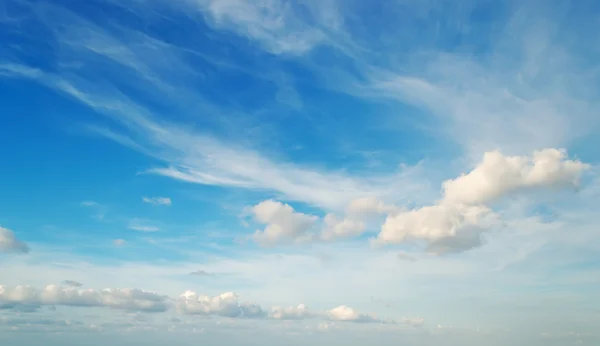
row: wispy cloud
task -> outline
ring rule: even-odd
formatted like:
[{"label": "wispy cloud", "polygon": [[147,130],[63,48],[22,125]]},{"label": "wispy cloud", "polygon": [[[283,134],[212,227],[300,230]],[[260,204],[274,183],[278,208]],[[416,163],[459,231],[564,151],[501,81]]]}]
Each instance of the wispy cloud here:
[{"label": "wispy cloud", "polygon": [[156,205],[163,205],[168,206],[172,205],[172,203],[171,198],[167,197],[142,197],[142,201],[149,204]]},{"label": "wispy cloud", "polygon": [[81,205],[85,207],[93,207],[98,205],[98,203],[94,201],[85,201],[81,202]]}]

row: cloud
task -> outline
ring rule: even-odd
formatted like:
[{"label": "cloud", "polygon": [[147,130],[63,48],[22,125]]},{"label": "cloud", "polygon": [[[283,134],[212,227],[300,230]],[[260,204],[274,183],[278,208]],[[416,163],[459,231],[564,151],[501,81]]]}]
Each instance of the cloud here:
[{"label": "cloud", "polygon": [[94,201],[85,201],[81,202],[81,205],[85,207],[93,207],[98,205],[98,203]]},{"label": "cloud", "polygon": [[172,202],[170,198],[168,197],[142,197],[143,202],[154,205],[158,205],[171,206]]},{"label": "cloud", "polygon": [[381,201],[374,197],[362,197],[353,199],[349,202],[345,210],[345,216],[340,219],[334,214],[327,214],[324,219],[324,228],[320,235],[321,239],[327,241],[358,236],[364,232],[367,228],[367,222],[372,220],[379,215],[392,213],[401,209],[393,205],[389,205]]},{"label": "cloud", "polygon": [[127,242],[123,239],[117,239],[113,241],[114,245],[118,247],[124,246],[126,243]]},{"label": "cloud", "polygon": [[151,225],[145,220],[135,218],[131,220],[130,221],[128,227],[130,229],[135,231],[144,232],[156,232],[160,230],[160,228],[156,226]]},{"label": "cloud", "polygon": [[364,323],[384,323],[384,321],[380,320],[373,316],[366,314],[362,314],[351,308],[345,305],[341,305],[326,312],[328,318],[333,321],[347,322]]},{"label": "cloud", "polygon": [[366,227],[364,222],[360,220],[353,219],[348,217],[340,220],[333,214],[327,214],[324,219],[325,227],[321,234],[321,239],[326,240],[331,240],[335,239],[353,237],[359,235],[364,232]]},{"label": "cloud", "polygon": [[119,310],[153,312],[159,312],[166,311],[169,307],[168,297],[137,289],[115,289],[93,290],[91,289],[83,290],[72,287],[63,287],[56,285],[48,285],[44,289],[39,290],[30,286],[17,286],[11,287],[0,285],[0,306],[12,308],[23,306],[37,308],[43,306],[62,306],[85,307],[105,307]]},{"label": "cloud", "polygon": [[308,233],[318,219],[318,217],[294,211],[290,205],[272,200],[266,200],[254,206],[251,210],[257,222],[267,226],[262,231],[257,230],[252,237],[257,242],[263,245],[272,245],[284,242],[298,242],[307,241],[312,239],[312,234]]},{"label": "cloud", "polygon": [[82,283],[72,280],[64,280],[62,283],[67,286],[72,287],[82,287],[83,285]]},{"label": "cloud", "polygon": [[309,319],[318,316],[318,314],[311,312],[304,304],[300,304],[295,307],[289,307],[285,308],[281,307],[273,307],[270,314],[271,318],[279,320],[296,320]]},{"label": "cloud", "polygon": [[235,317],[258,318],[266,316],[266,314],[261,307],[255,304],[244,303],[240,303],[236,294],[232,292],[224,293],[214,297],[199,295],[195,292],[191,291],[187,291],[178,298],[176,306],[179,313],[191,315],[214,315],[228,317]]},{"label": "cloud", "polygon": [[364,215],[368,216],[373,214],[377,215],[382,214],[386,214],[391,213],[398,210],[397,206],[389,205],[381,201],[374,197],[364,197],[351,200],[346,210],[346,214],[360,215]]},{"label": "cloud", "polygon": [[425,322],[425,320],[424,319],[419,317],[420,318],[403,318],[401,319],[401,323],[407,324],[413,326],[422,326]]},{"label": "cloud", "polygon": [[309,51],[325,39],[325,35],[317,27],[306,22],[299,16],[296,7],[302,5],[273,0],[256,2],[244,0],[203,0],[194,2],[205,14],[211,25],[218,28],[229,30],[250,38],[261,44],[264,49],[274,54],[286,54],[300,55]]},{"label": "cloud", "polygon": [[0,253],[29,253],[29,248],[26,243],[16,238],[13,231],[9,229],[0,226]]},{"label": "cloud", "polygon": [[581,174],[591,166],[576,160],[568,160],[566,150],[552,149],[546,149],[534,152],[531,156],[506,156],[498,151],[488,152],[484,154],[482,162],[469,173],[443,183],[444,202],[455,204],[486,204],[500,198],[505,195],[516,192],[539,187],[559,188],[564,187],[578,187]]},{"label": "cloud", "polygon": [[412,240],[423,240],[427,242],[429,251],[437,254],[467,250],[481,245],[481,233],[494,227],[500,227],[500,216],[486,205],[496,201],[505,196],[535,188],[545,188],[554,189],[578,186],[580,175],[591,166],[577,161],[566,159],[566,150],[545,149],[540,151],[535,151],[531,157],[523,156],[505,156],[499,152],[490,152],[485,154],[482,161],[469,173],[443,183],[443,197],[437,204],[407,211],[401,211],[389,214],[375,242],[377,244],[392,244]]},{"label": "cloud", "polygon": [[190,275],[197,276],[213,276],[217,275],[215,273],[211,273],[203,270],[197,270],[195,271],[190,273]]}]

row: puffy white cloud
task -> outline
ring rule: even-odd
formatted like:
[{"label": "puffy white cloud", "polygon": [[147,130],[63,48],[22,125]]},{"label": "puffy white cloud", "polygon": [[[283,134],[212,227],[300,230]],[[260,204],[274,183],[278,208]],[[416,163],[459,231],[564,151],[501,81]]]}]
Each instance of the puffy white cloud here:
[{"label": "puffy white cloud", "polygon": [[7,252],[21,253],[25,253],[29,252],[29,248],[26,243],[16,238],[15,234],[10,229],[4,228],[0,226],[0,253],[4,252],[9,253]]},{"label": "puffy white cloud", "polygon": [[257,242],[264,245],[272,245],[278,243],[287,241],[295,242],[313,239],[308,232],[318,219],[316,216],[309,215],[295,211],[290,205],[272,200],[267,200],[258,204],[252,208],[252,212],[259,223],[266,225],[263,231],[257,230],[252,238]]},{"label": "puffy white cloud", "polygon": [[577,186],[582,172],[591,166],[576,160],[567,160],[567,154],[565,150],[553,149],[549,148],[534,152],[532,156],[505,156],[498,151],[494,151],[485,153],[482,162],[469,173],[443,183],[444,200],[450,203],[479,204],[485,204],[513,192],[524,189],[538,187],[554,187]]},{"label": "puffy white cloud", "polygon": [[333,214],[327,214],[324,219],[324,228],[320,235],[320,238],[327,241],[342,238],[354,237],[363,233],[367,228],[366,222],[373,217],[378,215],[392,213],[400,209],[395,206],[389,205],[373,197],[363,197],[351,200],[346,209],[344,218],[339,218]]},{"label": "puffy white cloud", "polygon": [[167,296],[157,294],[157,293],[136,289],[124,288],[126,289],[105,289],[100,292],[102,299],[102,305],[112,308],[125,310],[138,311],[166,311],[169,307],[169,300]]},{"label": "puffy white cloud", "polygon": [[362,323],[369,323],[373,322],[384,323],[384,321],[367,314],[362,314],[358,312],[352,308],[345,305],[341,305],[326,312],[326,315],[330,320],[335,321],[353,322]]},{"label": "puffy white cloud", "polygon": [[325,228],[321,234],[321,238],[324,240],[331,240],[337,238],[342,238],[356,236],[360,234],[364,231],[366,227],[364,222],[360,220],[354,219],[349,217],[339,220],[335,215],[331,214],[327,214],[324,219]]},{"label": "puffy white cloud", "polygon": [[259,305],[246,303],[240,303],[237,295],[232,292],[226,292],[214,297],[199,295],[195,292],[191,291],[185,291],[179,298],[176,305],[178,311],[183,314],[196,315],[215,315],[227,317],[240,317],[257,318],[266,316],[265,312]]},{"label": "puffy white cloud", "polygon": [[386,220],[377,239],[381,242],[386,243],[397,243],[407,240],[422,239],[430,241],[436,241],[448,237],[454,237],[463,232],[474,229],[492,226],[497,220],[497,216],[488,208],[484,206],[472,206],[460,205],[438,204],[440,205],[427,206],[413,210],[389,215]]},{"label": "puffy white cloud", "polygon": [[158,205],[171,206],[172,204],[172,200],[168,197],[142,197],[142,201],[146,203],[154,205]]},{"label": "puffy white cloud", "polygon": [[4,286],[0,285],[0,307],[9,308],[13,308],[30,307],[35,310],[41,306],[76,306],[99,307],[107,307],[121,310],[155,312],[166,311],[169,307],[169,301],[168,297],[151,292],[135,289],[123,288],[125,289],[105,289],[100,291],[91,289],[83,290],[71,287],[64,287],[56,285],[48,285],[44,289],[40,290],[30,286],[25,286],[21,285],[12,287]]},{"label": "puffy white cloud", "polygon": [[443,183],[443,198],[436,204],[407,211],[397,211],[389,214],[374,244],[389,244],[398,243],[408,240],[422,240],[427,242],[429,251],[437,254],[467,250],[481,244],[481,232],[501,225],[499,215],[486,205],[512,193],[533,188],[560,188],[577,186],[581,175],[589,166],[579,161],[568,160],[565,150],[545,149],[533,153],[532,157],[518,156],[505,156],[496,151],[486,153],[481,163],[469,173]]},{"label": "puffy white cloud", "polygon": [[311,312],[304,304],[300,304],[295,307],[289,307],[285,308],[281,307],[273,307],[271,313],[271,318],[281,320],[298,320],[312,318],[319,315]]}]

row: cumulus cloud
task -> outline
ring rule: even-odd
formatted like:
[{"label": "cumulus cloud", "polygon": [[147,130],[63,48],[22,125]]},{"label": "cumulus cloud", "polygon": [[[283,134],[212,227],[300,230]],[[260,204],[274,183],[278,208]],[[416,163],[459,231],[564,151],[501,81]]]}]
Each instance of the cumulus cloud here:
[{"label": "cumulus cloud", "polygon": [[258,204],[252,208],[252,212],[256,220],[260,223],[266,226],[264,230],[257,230],[253,236],[253,239],[260,244],[267,245],[271,245],[283,242],[295,242],[304,241],[312,239],[312,235],[308,232],[318,219],[318,217],[295,211],[290,205],[272,200],[267,200]]},{"label": "cumulus cloud", "polygon": [[380,320],[373,316],[367,314],[363,314],[358,312],[354,309],[345,305],[341,305],[326,312],[326,316],[333,321],[353,322],[360,323],[384,323],[384,321]]},{"label": "cumulus cloud", "polygon": [[506,156],[498,151],[485,153],[482,161],[469,173],[443,183],[443,198],[436,204],[407,211],[398,211],[389,214],[375,242],[377,244],[392,244],[410,240],[422,240],[428,243],[428,251],[439,254],[466,250],[481,245],[481,232],[501,225],[499,216],[487,205],[508,195],[534,188],[552,188],[577,187],[581,174],[590,166],[579,161],[568,160],[565,150],[545,149],[535,152],[530,156]]},{"label": "cumulus cloud", "polygon": [[417,209],[389,215],[384,224],[378,237],[379,241],[387,243],[397,243],[411,239],[421,239],[435,241],[448,237],[456,236],[457,234],[470,228],[478,228],[484,225],[491,226],[496,219],[495,215],[489,208],[482,206],[473,206],[438,204],[440,205],[427,206]]},{"label": "cumulus cloud", "polygon": [[591,166],[576,160],[568,160],[566,151],[552,148],[533,152],[532,156],[504,156],[499,150],[485,153],[482,162],[469,173],[443,183],[444,200],[450,203],[457,204],[461,203],[470,205],[487,203],[519,190],[538,187],[574,187],[578,185],[582,172]]},{"label": "cumulus cloud", "polygon": [[9,229],[0,226],[0,253],[25,253],[29,252],[29,248],[26,243],[16,238],[13,231]]},{"label": "cumulus cloud", "polygon": [[179,313],[191,315],[214,315],[226,317],[237,317],[256,318],[265,317],[266,313],[258,304],[240,303],[237,295],[232,292],[227,292],[214,297],[200,295],[192,291],[187,291],[178,298],[176,306]]},{"label": "cumulus cloud", "polygon": [[172,200],[168,197],[142,197],[142,201],[146,203],[154,205],[158,205],[171,206],[172,204]]},{"label": "cumulus cloud", "polygon": [[324,229],[320,236],[324,240],[330,240],[340,238],[344,238],[356,236],[364,232],[366,226],[364,222],[360,220],[349,217],[344,218],[340,220],[335,215],[331,214],[327,214],[324,219]]},{"label": "cumulus cloud", "polygon": [[304,304],[300,304],[295,307],[289,307],[285,308],[281,307],[273,307],[270,316],[271,318],[281,320],[298,320],[312,318],[318,316],[318,314],[311,312]]},{"label": "cumulus cloud", "polygon": [[29,307],[35,310],[42,306],[72,306],[105,307],[121,310],[134,311],[157,312],[166,311],[169,307],[169,301],[167,296],[162,295],[152,292],[129,288],[96,290],[90,289],[84,290],[71,287],[64,287],[56,285],[48,285],[44,289],[40,290],[30,286],[26,286],[22,285],[11,287],[0,285],[0,307],[13,309],[23,307]]},{"label": "cumulus cloud", "polygon": [[367,222],[376,216],[395,212],[400,209],[393,205],[389,205],[374,197],[353,198],[348,204],[345,211],[345,217],[339,218],[333,214],[327,214],[324,219],[324,228],[320,235],[321,239],[327,241],[336,239],[354,237],[363,233],[367,228]]}]

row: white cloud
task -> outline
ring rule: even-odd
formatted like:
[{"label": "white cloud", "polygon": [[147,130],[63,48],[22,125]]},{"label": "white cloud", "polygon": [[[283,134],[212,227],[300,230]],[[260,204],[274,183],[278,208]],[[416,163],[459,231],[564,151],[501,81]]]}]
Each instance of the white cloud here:
[{"label": "white cloud", "polygon": [[4,252],[9,253],[25,253],[29,252],[29,248],[26,243],[16,238],[13,231],[9,229],[0,226],[0,253]]},{"label": "white cloud", "polygon": [[386,243],[398,243],[407,240],[423,239],[433,241],[449,237],[455,237],[460,233],[469,229],[492,226],[495,220],[495,215],[489,208],[482,206],[470,206],[438,204],[440,205],[427,206],[417,209],[389,215],[382,227],[377,239],[381,242]]},{"label": "white cloud", "polygon": [[295,307],[286,307],[288,308],[280,307],[273,307],[271,311],[270,317],[274,319],[283,320],[299,320],[311,318],[318,316],[318,314],[311,312],[304,304],[300,304]]},{"label": "white cloud", "polygon": [[363,197],[352,199],[345,209],[345,216],[340,219],[334,214],[327,214],[324,219],[324,228],[320,235],[320,238],[327,241],[336,239],[354,237],[363,233],[367,228],[367,223],[380,215],[396,212],[401,209],[393,205],[389,205],[381,201],[374,197]]},{"label": "white cloud", "polygon": [[159,295],[153,292],[147,292],[142,290],[125,288],[125,289],[84,290],[71,287],[63,287],[56,285],[48,285],[44,289],[39,290],[30,286],[17,286],[11,287],[0,285],[0,306],[7,308],[18,308],[21,306],[31,307],[50,306],[72,306],[105,307],[121,310],[154,312],[165,311],[169,308],[169,302],[166,296]]},{"label": "white cloud", "polygon": [[346,210],[346,214],[361,215],[382,214],[386,214],[394,212],[398,210],[397,206],[389,205],[383,202],[374,197],[364,197],[351,200]]},{"label": "white cloud", "polygon": [[266,225],[265,229],[261,231],[257,230],[252,238],[257,242],[264,245],[272,245],[283,242],[290,242],[307,241],[312,239],[312,235],[308,232],[318,219],[318,217],[294,211],[290,205],[272,200],[266,200],[251,208],[256,220],[260,223]]},{"label": "white cloud", "polygon": [[149,224],[148,221],[140,219],[135,218],[131,220],[130,221],[128,227],[130,229],[135,231],[144,232],[156,232],[160,230],[160,228],[156,226],[152,225]]},{"label": "white cloud", "polygon": [[545,149],[539,151],[535,151],[532,156],[506,156],[497,151],[484,153],[482,162],[467,174],[443,183],[444,200],[449,203],[456,204],[485,204],[493,201],[507,194],[531,188],[542,187],[578,187],[580,175],[591,166],[576,160],[568,160],[566,151],[557,149]]},{"label": "white cloud", "polygon": [[93,207],[98,205],[98,203],[94,201],[85,201],[81,202],[81,205],[85,207]]},{"label": "white cloud", "polygon": [[292,54],[302,54],[308,52],[325,38],[323,33],[313,25],[304,22],[292,8],[292,4],[276,0],[257,1],[241,0],[201,0],[194,2],[206,13],[210,23],[216,27],[230,30],[257,41],[268,51],[275,54],[287,53]]},{"label": "white cloud", "polygon": [[414,326],[422,326],[425,322],[426,321],[422,318],[408,318],[404,317],[406,318],[402,318],[401,323],[402,323]]},{"label": "white cloud", "polygon": [[142,197],[142,201],[149,204],[171,206],[172,202],[170,198],[168,197]]},{"label": "white cloud", "polygon": [[481,245],[481,232],[501,225],[499,215],[486,205],[508,195],[536,187],[552,189],[577,186],[581,175],[590,166],[579,161],[567,160],[565,150],[545,149],[533,153],[532,157],[520,156],[505,156],[498,152],[490,152],[485,154],[482,162],[469,173],[443,183],[443,197],[439,203],[412,210],[396,212],[389,214],[374,244],[398,243],[408,240],[423,240],[429,243],[429,251],[436,253],[462,251]]},{"label": "white cloud", "polygon": [[324,219],[325,227],[321,234],[321,239],[325,240],[329,240],[341,238],[346,238],[355,236],[359,235],[364,231],[366,226],[364,222],[360,220],[354,219],[348,217],[340,220],[333,214],[327,214]]},{"label": "white cloud", "polygon": [[351,322],[362,323],[370,323],[372,322],[381,323],[385,321],[380,320],[373,316],[366,314],[362,314],[358,312],[354,309],[344,305],[342,305],[335,308],[328,310],[326,314],[330,320],[335,321]]},{"label": "white cloud", "polygon": [[227,317],[240,317],[255,318],[267,316],[259,305],[246,303],[240,303],[238,297],[235,293],[231,292],[224,293],[214,297],[199,295],[195,292],[191,291],[187,291],[178,298],[176,305],[178,311],[183,314],[196,315],[215,315]]},{"label": "white cloud", "polygon": [[127,242],[123,239],[117,239],[113,241],[114,245],[118,247],[124,246],[126,243]]}]

